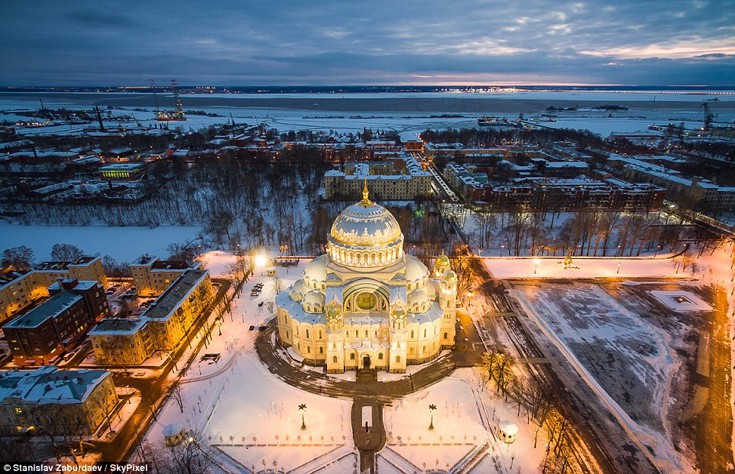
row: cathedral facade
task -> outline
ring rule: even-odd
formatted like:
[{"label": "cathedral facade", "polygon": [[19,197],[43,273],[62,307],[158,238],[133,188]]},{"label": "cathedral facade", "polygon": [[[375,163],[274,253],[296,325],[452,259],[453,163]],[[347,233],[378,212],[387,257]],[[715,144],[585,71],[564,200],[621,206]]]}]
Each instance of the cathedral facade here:
[{"label": "cathedral facade", "polygon": [[453,348],[455,335],[457,276],[450,268],[449,259],[444,255],[438,256],[432,272],[415,257],[405,254],[403,247],[404,238],[397,221],[388,210],[368,199],[368,191],[365,187],[361,201],[343,210],[333,223],[328,239],[326,254],[317,257],[305,267],[302,277],[276,297],[278,336],[284,345],[290,346],[310,364],[326,366],[329,373],[368,368],[399,373],[405,372],[407,365],[423,363],[437,357],[443,349]]}]

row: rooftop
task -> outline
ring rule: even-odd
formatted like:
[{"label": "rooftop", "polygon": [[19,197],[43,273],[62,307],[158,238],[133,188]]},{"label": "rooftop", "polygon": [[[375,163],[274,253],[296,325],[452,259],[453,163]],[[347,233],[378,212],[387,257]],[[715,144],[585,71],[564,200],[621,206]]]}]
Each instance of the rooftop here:
[{"label": "rooftop", "polygon": [[39,264],[35,267],[35,270],[42,271],[51,271],[66,270],[70,266],[77,266],[84,265],[88,264],[99,257],[95,257],[85,256],[71,262],[65,261],[53,261],[43,262]]},{"label": "rooftop", "polygon": [[45,302],[23,315],[4,325],[3,328],[30,328],[38,326],[48,319],[56,316],[82,299],[82,296],[69,291],[64,291],[51,297]]},{"label": "rooftop", "polygon": [[23,403],[41,404],[45,403],[66,404],[83,402],[102,381],[110,375],[105,370],[63,370],[49,365],[32,371],[0,371],[0,401],[4,401],[9,398],[18,399]]},{"label": "rooftop", "polygon": [[155,320],[159,320],[166,319],[181,303],[208,273],[206,270],[201,270],[189,269],[173,282],[171,286],[140,316]]},{"label": "rooftop", "polygon": [[89,333],[89,336],[111,334],[132,334],[136,332],[146,324],[147,320],[138,318],[132,319],[117,319],[106,319],[99,322]]}]

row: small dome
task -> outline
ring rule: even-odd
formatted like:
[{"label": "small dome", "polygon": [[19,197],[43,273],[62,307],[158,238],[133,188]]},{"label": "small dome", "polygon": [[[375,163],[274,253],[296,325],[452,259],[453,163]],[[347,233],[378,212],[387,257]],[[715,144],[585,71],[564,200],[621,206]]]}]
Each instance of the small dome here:
[{"label": "small dome", "polygon": [[397,307],[393,309],[392,314],[393,318],[398,319],[405,319],[407,315],[406,311],[405,310],[402,306],[397,306]]},{"label": "small dome", "polygon": [[417,305],[420,311],[424,311],[429,302],[429,298],[428,294],[425,289],[421,288],[413,291],[408,295],[407,299],[407,303],[410,308],[415,308]]},{"label": "small dome", "polygon": [[305,292],[305,287],[303,282],[300,278],[290,287],[289,294],[290,298],[294,301],[301,301]]},{"label": "small dome", "polygon": [[452,270],[446,270],[442,276],[442,278],[446,281],[452,282],[457,280],[457,277],[456,273]]},{"label": "small dome", "polygon": [[323,255],[316,258],[305,267],[303,274],[304,283],[310,288],[314,288],[327,281],[326,255]]},{"label": "small dome", "polygon": [[326,315],[326,319],[329,321],[336,321],[340,319],[341,317],[341,312],[338,306],[332,306],[327,310]]},{"label": "small dome", "polygon": [[318,291],[312,290],[307,293],[303,298],[301,302],[303,310],[310,313],[317,313],[322,312],[325,300],[325,295]]},{"label": "small dome", "polygon": [[420,261],[416,258],[410,255],[407,255],[406,260],[406,280],[410,282],[419,281],[423,280],[429,277],[429,273],[427,267]]},{"label": "small dome", "polygon": [[435,265],[440,266],[449,266],[450,262],[449,257],[445,254],[443,253],[437,257],[435,263]]}]

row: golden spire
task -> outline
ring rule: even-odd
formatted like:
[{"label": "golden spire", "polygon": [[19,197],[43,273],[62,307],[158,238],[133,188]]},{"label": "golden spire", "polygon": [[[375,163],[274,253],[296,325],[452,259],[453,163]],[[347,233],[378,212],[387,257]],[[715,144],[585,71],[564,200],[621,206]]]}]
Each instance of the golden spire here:
[{"label": "golden spire", "polygon": [[368,197],[369,195],[369,191],[367,185],[367,180],[368,179],[364,178],[364,186],[362,192],[363,198],[361,202],[360,203],[367,206],[368,205],[372,204]]}]

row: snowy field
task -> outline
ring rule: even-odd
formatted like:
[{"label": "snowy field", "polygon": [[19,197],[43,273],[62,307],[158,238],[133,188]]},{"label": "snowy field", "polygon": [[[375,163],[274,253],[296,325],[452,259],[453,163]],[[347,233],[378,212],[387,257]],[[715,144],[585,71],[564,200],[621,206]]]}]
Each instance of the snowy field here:
[{"label": "snowy field", "polygon": [[172,243],[180,243],[194,241],[201,229],[197,227],[175,226],[163,226],[152,228],[145,227],[69,226],[18,225],[0,221],[0,250],[23,245],[33,249],[36,261],[51,260],[51,247],[57,243],[67,243],[75,245],[89,255],[109,255],[120,262],[130,262],[146,253],[163,258],[168,256],[167,246]]},{"label": "snowy field", "polygon": [[[582,378],[591,377],[587,382],[604,390],[603,396],[645,443],[653,446],[661,466],[677,466],[686,470],[691,455],[681,454],[682,445],[675,449],[671,440],[672,422],[678,420],[677,414],[668,413],[675,402],[679,408],[687,401],[679,398],[679,393],[685,393],[686,378],[679,372],[686,361],[679,353],[691,353],[695,348],[685,342],[693,329],[659,310],[643,295],[655,284],[647,283],[637,285],[613,284],[603,287],[590,283],[568,283],[560,284],[528,281],[516,285],[512,293],[527,313],[542,326],[547,337],[558,340],[570,351],[566,357],[578,370]],[[677,294],[702,303],[696,309],[701,311],[706,304],[690,291],[664,291],[654,290],[649,293]]]}]

